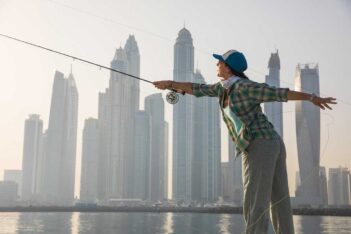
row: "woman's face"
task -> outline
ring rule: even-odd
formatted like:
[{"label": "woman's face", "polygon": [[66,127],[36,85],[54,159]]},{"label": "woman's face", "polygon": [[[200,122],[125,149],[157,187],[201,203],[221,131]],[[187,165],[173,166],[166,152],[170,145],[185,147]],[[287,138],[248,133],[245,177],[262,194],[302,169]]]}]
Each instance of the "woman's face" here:
[{"label": "woman's face", "polygon": [[217,66],[217,76],[219,77],[226,78],[224,79],[228,78],[228,74],[230,71],[224,62],[220,61],[218,61]]}]

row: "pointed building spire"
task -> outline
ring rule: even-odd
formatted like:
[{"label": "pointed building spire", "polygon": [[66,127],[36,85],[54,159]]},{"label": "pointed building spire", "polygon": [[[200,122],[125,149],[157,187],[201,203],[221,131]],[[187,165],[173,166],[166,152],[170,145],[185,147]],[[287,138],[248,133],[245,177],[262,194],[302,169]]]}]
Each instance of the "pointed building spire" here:
[{"label": "pointed building spire", "polygon": [[70,67],[70,72],[68,76],[68,78],[72,80],[73,78],[74,80],[73,71],[73,66],[71,62]]}]

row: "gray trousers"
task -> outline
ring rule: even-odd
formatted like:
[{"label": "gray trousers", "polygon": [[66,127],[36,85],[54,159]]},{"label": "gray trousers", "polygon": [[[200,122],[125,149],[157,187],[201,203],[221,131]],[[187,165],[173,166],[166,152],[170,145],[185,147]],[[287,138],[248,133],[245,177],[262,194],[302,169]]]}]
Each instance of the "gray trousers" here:
[{"label": "gray trousers", "polygon": [[264,234],[268,232],[269,214],[271,214],[271,219],[275,233],[280,234],[289,234],[294,233],[293,223],[288,184],[286,165],[286,155],[285,146],[280,137],[276,139],[257,139],[251,142],[248,148],[248,154],[243,154],[242,167],[243,176],[244,196],[243,212],[246,225],[246,234]]}]

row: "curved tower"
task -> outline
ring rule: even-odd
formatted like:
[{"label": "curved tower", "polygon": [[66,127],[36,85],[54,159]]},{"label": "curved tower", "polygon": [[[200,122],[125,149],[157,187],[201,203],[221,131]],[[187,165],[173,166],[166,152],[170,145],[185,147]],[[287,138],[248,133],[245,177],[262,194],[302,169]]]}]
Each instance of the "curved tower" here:
[{"label": "curved tower", "polygon": [[[321,199],[320,190],[319,168],[320,158],[320,109],[312,104],[311,102],[305,101],[296,101],[295,105],[296,117],[296,130],[298,154],[300,177],[301,183],[296,192],[297,202],[299,204],[303,204],[318,205],[322,203]],[[319,78],[318,65],[311,67],[308,65],[297,65],[295,84],[295,90],[319,95]]]}]

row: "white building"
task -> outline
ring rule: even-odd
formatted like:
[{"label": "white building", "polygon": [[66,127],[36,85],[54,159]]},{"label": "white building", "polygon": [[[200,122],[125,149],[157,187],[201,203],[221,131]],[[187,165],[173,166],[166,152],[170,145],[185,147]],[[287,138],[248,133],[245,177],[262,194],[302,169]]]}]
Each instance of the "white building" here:
[{"label": "white building", "polygon": [[16,203],[18,197],[17,196],[18,191],[17,193],[18,186],[16,182],[10,181],[0,181],[0,206],[14,206]]},{"label": "white building", "polygon": [[[300,179],[301,179],[301,184],[296,193],[296,203],[299,204],[322,205],[322,198],[320,192],[320,179],[319,175],[320,161],[320,108],[307,101],[295,101],[296,121],[296,130],[298,154]],[[313,66],[307,65],[298,65],[296,71],[295,86],[295,90],[319,95],[319,80],[318,65]]]},{"label": "white building", "polygon": [[[195,98],[194,105],[194,147],[192,165],[192,199],[196,201],[211,202],[216,201],[220,195],[221,187],[221,138],[220,113],[218,101],[218,98],[208,97]],[[194,83],[206,83],[204,78],[198,69],[195,71],[194,78]]]},{"label": "white building", "polygon": [[43,171],[42,176],[43,179],[41,188],[43,189],[43,199],[48,203],[58,205],[72,205],[74,198],[75,173],[76,159],[76,146],[77,130],[78,108],[78,92],[72,72],[66,79],[63,73],[56,71],[54,79],[50,111],[49,123],[46,140]]},{"label": "white building", "polygon": [[320,183],[320,193],[322,201],[322,205],[328,205],[328,194],[327,183],[327,179],[326,168],[324,167],[320,167],[319,173]]},{"label": "white building", "polygon": [[26,201],[32,200],[35,193],[37,180],[37,174],[39,161],[40,143],[42,135],[43,129],[43,122],[40,118],[40,116],[36,114],[31,114],[29,118],[25,120],[24,141],[23,147],[22,170],[22,186],[17,189],[21,189],[21,200]]},{"label": "white building", "polygon": [[137,199],[148,200],[150,196],[150,179],[157,181],[159,181],[159,178],[150,178],[150,170],[159,165],[157,163],[153,166],[150,165],[151,145],[152,138],[151,132],[151,128],[152,124],[151,121],[151,117],[149,113],[145,111],[138,111],[136,114],[135,130],[136,132],[134,140],[135,154],[134,162],[135,168],[134,176],[131,178],[130,182],[133,186],[133,194],[132,198]]},{"label": "white building", "polygon": [[18,186],[17,192],[18,190],[17,196],[20,197],[20,192],[22,185],[22,171],[20,170],[4,170],[4,181],[10,181],[14,182],[18,185],[17,188]]},{"label": "white building", "polygon": [[331,205],[337,206],[348,205],[350,204],[350,187],[349,176],[350,172],[347,168],[343,168],[339,167],[341,168],[329,168],[328,192],[328,204]]},{"label": "white building", "polygon": [[[282,102],[268,102],[264,103],[264,112],[268,119],[274,126],[275,129],[279,135],[283,138],[283,117],[282,112],[283,106]],[[266,76],[265,82],[269,85],[278,88],[280,88],[280,61],[278,51],[276,53],[272,53],[268,64],[269,71],[269,75]]]},{"label": "white building", "polygon": [[205,142],[205,148],[207,152],[207,159],[206,157],[202,168],[203,180],[203,187],[202,189],[203,193],[202,198],[207,201],[216,201],[220,195],[221,187],[222,187],[221,180],[221,120],[219,106],[217,98],[204,98],[207,99],[207,113],[204,115],[208,117],[207,128],[207,136]]},{"label": "white building", "polygon": [[[109,86],[104,93],[99,93],[99,114],[100,138],[99,153],[100,157],[99,164],[99,174],[98,176],[99,192],[98,196],[100,200],[105,200],[109,198],[128,198],[133,196],[133,185],[128,179],[133,177],[135,167],[133,163],[135,159],[133,139],[134,137],[135,117],[136,113],[139,109],[139,80],[135,79],[119,73],[111,72]],[[117,70],[137,76],[139,76],[140,71],[139,52],[134,36],[130,36],[128,39],[124,49],[120,48],[116,50],[115,55],[111,63],[111,67]]]},{"label": "white building", "polygon": [[232,191],[232,185],[230,181],[230,174],[232,170],[231,170],[229,162],[222,162],[221,165],[221,195],[224,201],[231,201]]},{"label": "white building", "polygon": [[[174,105],[173,114],[173,198],[177,200],[194,201],[212,201],[217,200],[220,193],[221,172],[220,159],[220,119],[219,115],[218,99],[205,97],[199,98],[190,95],[186,95],[181,97],[178,103]],[[179,31],[174,48],[174,65],[173,76],[175,81],[183,82],[206,83],[199,70],[194,73],[194,52],[193,41],[190,33],[185,27]]]},{"label": "white building", "polygon": [[[192,201],[192,167],[194,147],[194,124],[193,120],[194,112],[194,104],[195,98],[189,95],[185,95],[180,98],[178,103],[173,106],[173,198],[177,200],[181,200]],[[194,52],[193,41],[190,33],[185,27],[179,31],[174,48],[174,64],[173,77],[174,81],[183,82],[194,82]]]},{"label": "white building", "polygon": [[161,93],[160,93],[150,95],[145,98],[145,112],[149,114],[151,119],[151,137],[150,141],[151,147],[150,159],[149,172],[149,199],[155,201],[164,199],[168,197],[167,188],[168,190],[168,136],[167,123],[165,122],[164,101]]},{"label": "white building", "polygon": [[92,202],[96,201],[97,197],[98,185],[98,171],[99,149],[99,126],[98,119],[90,118],[85,120],[84,128],[83,132],[82,149],[81,173],[80,190],[80,200],[87,202]]}]

